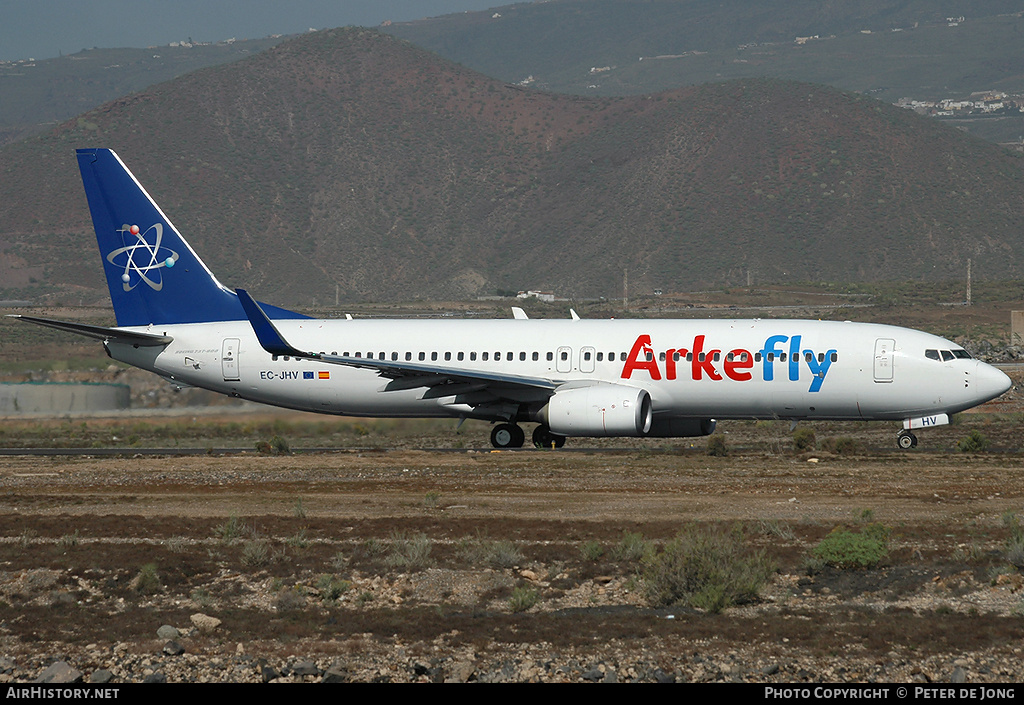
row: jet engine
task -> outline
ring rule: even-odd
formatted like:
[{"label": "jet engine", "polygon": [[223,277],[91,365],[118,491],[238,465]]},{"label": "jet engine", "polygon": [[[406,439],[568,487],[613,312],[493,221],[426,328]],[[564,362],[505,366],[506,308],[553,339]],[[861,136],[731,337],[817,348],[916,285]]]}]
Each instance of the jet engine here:
[{"label": "jet engine", "polygon": [[641,389],[615,384],[597,384],[557,390],[538,414],[541,421],[548,425],[552,433],[564,436],[602,437],[607,436],[643,436],[650,430],[653,418],[651,398],[648,392]]}]

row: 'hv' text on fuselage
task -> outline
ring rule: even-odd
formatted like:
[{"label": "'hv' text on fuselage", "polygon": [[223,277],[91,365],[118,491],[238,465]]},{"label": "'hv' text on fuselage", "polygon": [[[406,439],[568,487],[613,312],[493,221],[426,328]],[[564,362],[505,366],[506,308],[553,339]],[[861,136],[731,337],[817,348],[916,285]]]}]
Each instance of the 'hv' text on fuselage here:
[{"label": "'hv' text on fuselage", "polygon": [[836,361],[837,350],[818,351],[802,348],[800,335],[773,335],[768,337],[761,348],[755,352],[742,348],[736,348],[726,351],[709,347],[705,335],[696,335],[690,347],[666,348],[661,355],[655,352],[650,335],[642,334],[637,337],[626,359],[621,375],[621,379],[632,379],[634,373],[647,373],[652,381],[673,380],[686,376],[695,381],[706,379],[717,381],[727,379],[739,382],[751,381],[756,376],[768,382],[776,380],[776,365],[783,365],[778,378],[795,382],[810,376],[809,392],[819,392],[832,363]]}]

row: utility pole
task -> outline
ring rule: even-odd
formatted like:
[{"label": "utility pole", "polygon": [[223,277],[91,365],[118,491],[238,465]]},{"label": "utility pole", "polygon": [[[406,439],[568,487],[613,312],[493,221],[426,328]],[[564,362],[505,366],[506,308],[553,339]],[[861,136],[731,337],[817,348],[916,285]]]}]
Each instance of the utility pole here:
[{"label": "utility pole", "polygon": [[624,270],[623,296],[624,302],[624,309],[628,311],[628,268]]},{"label": "utility pole", "polygon": [[972,259],[968,258],[967,263],[967,273],[966,296],[966,306],[972,306],[972,295],[971,272],[971,260]]}]

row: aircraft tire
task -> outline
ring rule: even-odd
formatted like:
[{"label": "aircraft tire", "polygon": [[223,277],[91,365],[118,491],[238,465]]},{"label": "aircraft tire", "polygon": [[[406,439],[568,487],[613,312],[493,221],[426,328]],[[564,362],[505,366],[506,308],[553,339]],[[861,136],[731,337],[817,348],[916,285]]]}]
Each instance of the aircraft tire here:
[{"label": "aircraft tire", "polygon": [[565,437],[551,432],[548,426],[542,424],[536,427],[532,435],[532,441],[535,447],[539,449],[543,449],[562,448],[565,443]]},{"label": "aircraft tire", "polygon": [[518,448],[522,447],[525,441],[525,434],[521,428],[515,424],[503,423],[495,426],[492,430],[490,438],[493,447],[498,448]]},{"label": "aircraft tire", "polygon": [[897,443],[898,447],[904,450],[910,449],[917,446],[917,437],[912,433],[907,431],[903,431],[897,435]]}]

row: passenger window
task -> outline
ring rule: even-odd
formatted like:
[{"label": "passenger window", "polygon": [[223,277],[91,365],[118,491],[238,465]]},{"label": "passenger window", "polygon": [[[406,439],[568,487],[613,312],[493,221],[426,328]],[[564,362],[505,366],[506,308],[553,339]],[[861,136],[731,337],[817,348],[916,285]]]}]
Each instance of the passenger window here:
[{"label": "passenger window", "polygon": [[596,361],[600,362],[603,361],[604,352],[598,352],[596,355]]},{"label": "passenger window", "polygon": [[548,361],[552,361],[553,359],[553,354],[552,352],[548,352],[546,355],[547,362]]},{"label": "passenger window", "polygon": [[489,357],[489,353],[487,352],[483,352],[481,356],[481,360],[484,361],[488,361]]},{"label": "passenger window", "polygon": [[470,360],[472,361],[476,361],[477,359],[477,353],[475,352],[471,352],[470,355]]},{"label": "passenger window", "polygon": [[438,353],[436,352],[431,352],[431,361],[437,361],[438,357]]},{"label": "passenger window", "polygon": [[407,361],[411,361],[412,359],[412,353],[410,352],[406,352],[405,355],[405,360]]},{"label": "passenger window", "polygon": [[520,361],[526,361],[526,353],[524,352],[520,352],[520,358],[519,356]]},{"label": "passenger window", "polygon": [[[666,353],[662,351],[659,355],[659,360],[663,363],[666,359]],[[589,360],[589,354],[585,354],[585,359]]]},{"label": "passenger window", "polygon": [[832,352],[830,356],[830,361],[834,363],[838,360],[838,356],[836,352]]},{"label": "passenger window", "polygon": [[940,356],[938,350],[932,349],[927,349],[925,352],[925,358],[935,360],[940,360]]},{"label": "passenger window", "polygon": [[459,351],[457,355],[457,359],[460,361],[463,361],[464,359],[464,352]]},{"label": "passenger window", "polygon": [[502,359],[501,354],[500,352],[495,352],[494,355],[494,359],[495,361],[499,361]]},{"label": "passenger window", "polygon": [[426,357],[425,352],[419,352],[418,356],[418,360],[420,361],[424,361]]},{"label": "passenger window", "polygon": [[[562,361],[566,361],[568,358],[568,353],[564,351],[560,353],[560,357]],[[648,353],[649,357],[652,354]]]},{"label": "passenger window", "polygon": [[538,361],[539,359],[539,353],[537,352],[533,352],[532,355],[532,360],[534,361]]},{"label": "passenger window", "polygon": [[444,353],[444,360],[446,361],[450,361],[451,359],[451,353],[450,351]]}]

